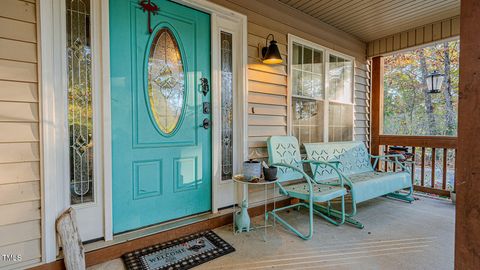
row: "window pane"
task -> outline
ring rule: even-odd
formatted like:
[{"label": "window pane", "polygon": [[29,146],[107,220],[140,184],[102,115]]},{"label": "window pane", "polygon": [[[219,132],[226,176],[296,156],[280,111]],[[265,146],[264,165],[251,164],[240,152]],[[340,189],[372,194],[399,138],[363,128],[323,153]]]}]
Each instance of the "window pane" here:
[{"label": "window pane", "polygon": [[344,64],[344,87],[343,91],[346,103],[347,102],[352,102],[353,94],[352,77],[353,79],[353,65],[352,61],[345,61]]},{"label": "window pane", "polygon": [[321,75],[313,74],[312,77],[312,83],[313,97],[323,99],[324,95],[323,86],[323,80]]},{"label": "window pane", "polygon": [[295,43],[293,45],[293,53],[292,68],[294,68],[300,70],[302,69],[302,46]]},{"label": "window pane", "polygon": [[233,69],[232,58],[233,60],[232,51],[232,34],[224,32],[221,32],[221,89],[222,91],[221,96],[222,128],[222,180],[232,179],[233,167]]},{"label": "window pane", "polygon": [[313,72],[318,74],[323,75],[323,52],[321,51],[316,50],[314,51],[313,68]]},{"label": "window pane", "polygon": [[94,144],[93,137],[93,112],[92,103],[91,58],[90,15],[90,3],[86,0],[66,0],[67,47],[66,49],[67,55],[68,91],[68,116],[69,138],[70,180],[71,204],[78,204],[94,201],[93,156],[93,150]]},{"label": "window pane", "polygon": [[313,93],[312,84],[313,84],[312,79],[312,73],[310,72],[303,72],[302,77],[302,82],[303,89],[302,96],[309,97],[313,97]]},{"label": "window pane", "polygon": [[323,53],[322,51],[315,50],[314,52],[313,67],[313,73],[314,73],[312,77],[313,83],[312,81],[313,89],[313,94],[315,98],[319,98],[323,99],[324,97],[324,85],[323,80],[324,74]]},{"label": "window pane", "polygon": [[312,48],[294,43],[293,45],[292,76],[292,94],[298,96],[311,97],[319,99],[324,99],[324,75],[323,52]]},{"label": "window pane", "polygon": [[329,141],[349,141],[353,140],[353,105],[349,105],[333,103],[329,103]]},{"label": "window pane", "polygon": [[304,47],[303,52],[303,70],[306,71],[312,71],[312,70],[313,52],[311,48],[307,47]]},{"label": "window pane", "polygon": [[302,89],[302,71],[293,69],[292,72],[292,94],[295,95],[301,95],[303,94]]},{"label": "window pane", "polygon": [[352,73],[353,65],[352,61],[333,55],[329,55],[329,65],[328,69],[329,79],[329,99],[341,102],[350,103],[352,102],[352,95],[353,91],[352,80]]},{"label": "window pane", "polygon": [[323,101],[312,100],[306,99],[297,98],[293,98],[292,114],[293,116],[292,127],[292,131],[293,135],[297,137],[300,143],[319,142],[323,142],[323,132],[324,128],[323,113],[324,104]]},{"label": "window pane", "polygon": [[329,58],[328,68],[329,70],[329,90],[328,95],[329,93],[329,99],[331,99],[335,100],[337,95],[336,91],[340,76],[338,71],[337,64],[337,59],[334,55],[330,55]]}]

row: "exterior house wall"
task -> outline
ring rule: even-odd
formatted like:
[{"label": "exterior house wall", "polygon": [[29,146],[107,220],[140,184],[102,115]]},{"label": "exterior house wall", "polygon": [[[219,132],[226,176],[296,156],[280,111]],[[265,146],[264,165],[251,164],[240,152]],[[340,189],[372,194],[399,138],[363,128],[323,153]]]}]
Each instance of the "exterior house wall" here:
[{"label": "exterior house wall", "polygon": [[23,268],[22,266],[35,263],[41,261],[41,226],[40,173],[39,102],[37,66],[38,62],[37,51],[37,20],[35,0],[2,0],[0,10],[0,254],[22,254],[21,262],[0,258],[0,268]]},{"label": "exterior house wall", "polygon": [[[267,137],[274,135],[288,135],[287,119],[289,112],[290,102],[287,97],[288,33],[292,34],[345,54],[355,57],[355,82],[354,86],[355,106],[354,139],[369,143],[370,131],[369,119],[370,95],[370,77],[369,63],[366,59],[366,44],[352,36],[317,20],[299,11],[272,0],[245,0],[241,1],[229,0],[212,0],[218,4],[246,15],[248,19],[248,108],[248,148],[249,158],[260,159],[268,159],[266,144]],[[270,32],[274,35],[284,62],[280,65],[266,65],[262,63],[259,53],[259,47],[265,46],[265,39]],[[250,201],[254,203],[263,199],[263,189],[253,188],[250,192]]]},{"label": "exterior house wall", "polygon": [[[38,84],[37,11],[35,0],[2,0],[0,11],[0,217],[0,254],[23,254],[22,262],[14,266],[21,269],[23,265],[41,262],[41,205],[40,194],[41,182],[40,137],[39,93]],[[355,140],[369,142],[369,91],[370,87],[369,64],[366,58],[366,44],[347,34],[291,8],[270,0],[255,1],[251,0],[238,1],[213,0],[211,1],[248,16],[248,140],[249,154],[250,158],[267,158],[266,139],[273,135],[288,135],[287,121],[290,103],[287,93],[288,33],[292,34],[345,54],[355,57]],[[283,65],[271,66],[262,64],[259,54],[259,44],[265,44],[265,37],[270,33],[274,33],[284,60]],[[9,265],[13,268],[13,262],[0,261],[0,268]],[[253,198],[259,198],[263,191],[252,191]]]}]

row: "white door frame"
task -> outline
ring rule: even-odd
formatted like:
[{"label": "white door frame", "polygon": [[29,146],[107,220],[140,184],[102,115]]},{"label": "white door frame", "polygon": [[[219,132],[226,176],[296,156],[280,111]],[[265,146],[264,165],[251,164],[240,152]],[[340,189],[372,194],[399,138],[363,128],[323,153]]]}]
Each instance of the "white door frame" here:
[{"label": "white door frame", "polygon": [[221,208],[230,206],[235,203],[233,194],[234,190],[233,184],[233,180],[222,180],[222,135],[222,116],[221,83],[222,79],[221,74],[221,32],[226,32],[232,35],[232,46],[233,88],[233,146],[232,175],[240,173],[242,163],[248,155],[248,147],[247,143],[248,137],[247,130],[248,126],[247,122],[248,94],[246,87],[247,83],[246,79],[247,65],[247,46],[246,29],[242,21],[232,19],[223,15],[212,14],[212,79],[212,98],[211,102],[213,123],[212,130],[212,210],[215,213]]},{"label": "white door frame", "polygon": [[[65,55],[59,52],[63,52],[65,31],[61,9],[65,4],[64,0],[42,0],[37,3],[39,12],[40,72],[42,159],[42,259],[44,263],[56,261],[58,248],[56,242],[55,221],[58,215],[69,206],[68,185],[65,176],[67,170],[62,169],[64,162],[69,159],[65,154],[65,119],[59,120],[58,115],[65,111],[61,106],[63,97],[58,97],[58,89],[65,89],[65,75],[57,76],[65,73]],[[247,155],[247,99],[248,90],[247,71],[247,20],[246,16],[205,0],[174,0],[174,1],[210,14],[212,27],[212,98],[213,142],[220,139],[221,125],[221,111],[218,103],[221,92],[219,78],[220,63],[219,58],[220,49],[218,45],[219,29],[228,29],[232,27],[223,25],[228,21],[238,26],[238,39],[236,60],[237,74],[236,88],[239,92],[236,103],[243,106],[237,106],[237,138],[234,143],[237,172],[242,162]],[[97,155],[101,159],[94,164],[100,169],[97,180],[99,185],[103,185],[103,193],[99,194],[103,199],[103,209],[104,238],[107,242],[113,239],[112,218],[112,174],[111,149],[110,80],[109,11],[109,0],[93,0],[96,12],[92,21],[92,27],[99,27],[98,35],[93,36],[100,52],[97,63],[93,68],[97,81],[97,86],[102,90],[101,97],[98,103],[101,108],[94,120],[98,123],[101,136],[97,144]],[[233,189],[233,182],[221,180],[221,147],[212,142],[213,157],[212,168],[212,212],[216,212],[221,207],[226,206],[225,196],[232,197],[228,190]]]}]

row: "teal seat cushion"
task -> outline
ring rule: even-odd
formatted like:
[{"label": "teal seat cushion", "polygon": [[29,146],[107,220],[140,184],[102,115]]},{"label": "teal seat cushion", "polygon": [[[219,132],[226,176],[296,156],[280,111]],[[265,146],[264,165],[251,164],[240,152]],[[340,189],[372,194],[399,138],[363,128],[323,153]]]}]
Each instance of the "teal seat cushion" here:
[{"label": "teal seat cushion", "polygon": [[349,175],[348,177],[352,183],[352,189],[355,194],[355,199],[357,203],[388,194],[395,191],[411,187],[411,180],[410,175],[406,172],[377,172],[373,171],[371,172],[367,172]]},{"label": "teal seat cushion", "polygon": [[[320,184],[316,184],[312,186],[314,191],[313,194],[313,202],[323,202],[328,201],[341,196],[346,195],[347,191],[345,188],[337,186],[333,186]],[[309,189],[307,183],[300,183],[294,184],[284,186],[285,191],[288,193],[288,196],[305,200],[309,201]]]}]

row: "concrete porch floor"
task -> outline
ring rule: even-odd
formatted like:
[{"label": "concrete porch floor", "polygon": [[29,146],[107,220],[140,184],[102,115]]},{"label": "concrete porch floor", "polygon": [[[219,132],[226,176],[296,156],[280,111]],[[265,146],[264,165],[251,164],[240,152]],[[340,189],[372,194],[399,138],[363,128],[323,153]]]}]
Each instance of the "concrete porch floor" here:
[{"label": "concrete porch floor", "polygon": [[[304,241],[283,228],[280,224],[268,231],[268,242],[263,241],[263,230],[233,236],[231,224],[214,230],[217,234],[236,248],[236,252],[201,265],[195,269],[356,269],[453,269],[454,241],[454,223],[455,207],[448,201],[421,197],[413,203],[409,204],[385,198],[378,198],[359,205],[357,219],[365,225],[363,231],[348,225],[337,227],[316,216],[315,218],[313,240]],[[305,232],[309,223],[305,210],[282,212],[281,216]],[[125,269],[121,258],[88,268],[92,270]],[[254,222],[262,222],[262,217],[257,217]]]}]

